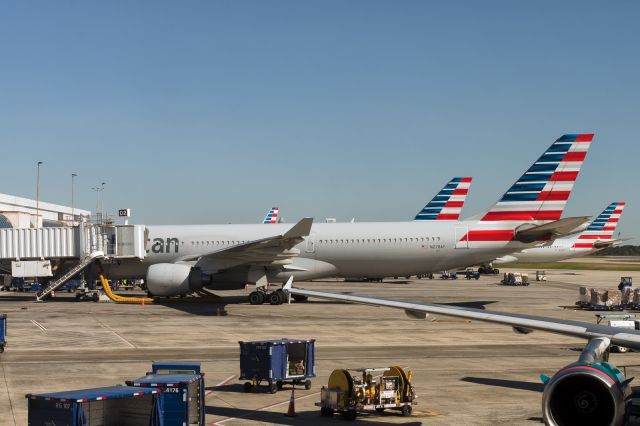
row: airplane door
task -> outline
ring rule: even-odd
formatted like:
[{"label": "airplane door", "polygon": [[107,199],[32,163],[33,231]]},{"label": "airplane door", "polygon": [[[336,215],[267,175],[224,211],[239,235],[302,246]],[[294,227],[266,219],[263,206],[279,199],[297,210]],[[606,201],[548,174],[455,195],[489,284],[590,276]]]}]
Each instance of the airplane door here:
[{"label": "airplane door", "polygon": [[306,246],[305,251],[308,253],[314,253],[315,251],[315,234],[311,234],[305,238],[306,242]]},{"label": "airplane door", "polygon": [[458,249],[468,249],[469,247],[467,236],[468,231],[468,227],[456,227],[455,230],[455,248]]}]

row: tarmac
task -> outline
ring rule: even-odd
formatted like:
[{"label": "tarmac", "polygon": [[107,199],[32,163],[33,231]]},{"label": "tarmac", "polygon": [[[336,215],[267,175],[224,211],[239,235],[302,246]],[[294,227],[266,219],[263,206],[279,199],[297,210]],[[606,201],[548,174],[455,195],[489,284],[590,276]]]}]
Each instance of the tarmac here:
[{"label": "tarmac", "polygon": [[[47,303],[33,303],[33,294],[0,292],[0,312],[8,314],[8,346],[0,358],[0,425],[27,425],[27,394],[115,385],[145,375],[152,360],[171,359],[202,360],[207,388],[206,425],[311,425],[344,424],[343,418],[330,419],[319,416],[319,393],[334,368],[406,366],[412,370],[418,401],[410,418],[394,412],[359,417],[355,424],[458,425],[540,425],[542,388],[539,374],[553,375],[560,368],[576,360],[585,341],[543,332],[521,335],[504,326],[429,315],[425,320],[411,319],[399,310],[318,300],[279,306],[247,304],[245,291],[221,292],[223,304],[201,303],[181,303],[133,305],[73,301],[73,294],[60,294]],[[382,283],[347,283],[336,280],[295,284],[300,287],[405,300],[443,303],[593,322],[595,312],[574,309],[580,285],[615,288],[621,276],[632,276],[640,284],[640,272],[549,270],[547,282],[534,282],[528,287],[500,286],[500,276],[483,276],[478,280],[390,279]],[[316,338],[316,377],[310,390],[295,389],[297,417],[285,417],[291,394],[290,387],[272,395],[263,390],[246,394],[239,379],[238,341],[280,338]],[[612,354],[610,361],[619,366],[640,364],[639,353]],[[628,377],[640,374],[640,367],[630,367]]]}]

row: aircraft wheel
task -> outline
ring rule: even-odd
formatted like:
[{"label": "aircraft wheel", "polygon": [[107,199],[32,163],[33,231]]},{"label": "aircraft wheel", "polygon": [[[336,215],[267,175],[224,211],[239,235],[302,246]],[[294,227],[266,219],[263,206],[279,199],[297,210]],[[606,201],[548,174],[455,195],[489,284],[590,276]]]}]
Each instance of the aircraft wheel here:
[{"label": "aircraft wheel", "polygon": [[264,294],[260,292],[256,291],[254,291],[249,294],[249,300],[250,304],[255,305],[259,305],[263,303],[264,303],[265,299]]},{"label": "aircraft wheel", "polygon": [[279,305],[283,303],[283,301],[280,293],[283,293],[281,292],[275,291],[268,295],[269,304],[274,305]]}]

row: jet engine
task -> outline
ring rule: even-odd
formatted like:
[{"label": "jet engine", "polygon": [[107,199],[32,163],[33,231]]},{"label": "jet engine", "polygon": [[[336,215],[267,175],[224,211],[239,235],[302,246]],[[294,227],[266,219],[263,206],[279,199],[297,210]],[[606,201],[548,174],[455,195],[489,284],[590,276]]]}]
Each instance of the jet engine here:
[{"label": "jet engine", "polygon": [[624,424],[629,407],[631,390],[628,382],[617,368],[608,362],[589,363],[577,362],[566,367],[557,372],[546,384],[543,397],[543,416],[546,425],[556,426],[579,425],[583,426],[594,425],[605,425],[616,426]]},{"label": "jet engine", "polygon": [[170,296],[185,295],[201,289],[208,280],[209,277],[201,272],[200,268],[195,268],[189,265],[181,264],[160,263],[152,265],[148,268],[146,282],[147,288],[150,294],[154,296]]}]

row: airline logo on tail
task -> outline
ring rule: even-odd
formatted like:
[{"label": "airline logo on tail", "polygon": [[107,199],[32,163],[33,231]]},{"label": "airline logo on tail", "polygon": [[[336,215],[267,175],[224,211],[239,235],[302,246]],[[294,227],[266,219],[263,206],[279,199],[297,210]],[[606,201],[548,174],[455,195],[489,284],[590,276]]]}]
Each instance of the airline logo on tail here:
[{"label": "airline logo on tail", "polygon": [[593,249],[596,242],[600,243],[613,241],[613,235],[618,224],[623,210],[625,206],[625,202],[613,202],[597,217],[593,221],[586,230],[581,233],[576,241],[573,245],[573,248],[584,249]]},{"label": "airline logo on tail", "polygon": [[559,138],[527,171],[502,197],[496,205],[483,217],[481,221],[551,221],[560,219],[593,138],[593,134],[568,134]]},{"label": "airline logo on tail", "polygon": [[277,207],[272,207],[266,216],[263,222],[263,224],[274,224],[278,223],[279,208]]},{"label": "airline logo on tail", "polygon": [[507,241],[513,240],[515,236],[515,225],[540,221],[550,222],[559,220],[564,209],[594,136],[593,134],[566,134],[555,141],[544,153],[520,178],[482,218],[478,223],[481,229],[470,230],[460,241],[482,241],[486,242]]},{"label": "airline logo on tail", "polygon": [[471,177],[456,177],[449,181],[441,191],[418,213],[414,219],[415,221],[452,220],[458,220],[470,187],[472,179]]}]

